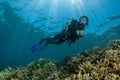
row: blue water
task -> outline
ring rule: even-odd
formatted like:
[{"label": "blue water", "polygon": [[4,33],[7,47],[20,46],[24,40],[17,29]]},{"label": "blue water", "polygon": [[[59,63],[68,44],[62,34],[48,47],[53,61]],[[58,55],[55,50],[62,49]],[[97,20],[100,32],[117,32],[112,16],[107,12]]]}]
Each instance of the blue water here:
[{"label": "blue water", "polygon": [[[120,0],[0,0],[0,69],[7,66],[14,66],[27,64],[40,58],[45,58],[59,61],[63,60],[63,58],[69,55],[75,55],[82,51],[91,49],[94,47],[98,46],[103,47],[107,44],[109,40],[120,39],[120,10],[119,6]],[[34,53],[31,52],[30,47],[37,42],[41,40],[40,39],[48,37],[52,37],[61,31],[68,20],[72,18],[76,18],[77,20],[84,15],[85,15],[89,17],[89,25],[86,27],[84,37],[81,38],[69,47],[67,43],[66,42],[62,44],[58,45],[49,45],[46,49],[42,51],[38,51]]]}]

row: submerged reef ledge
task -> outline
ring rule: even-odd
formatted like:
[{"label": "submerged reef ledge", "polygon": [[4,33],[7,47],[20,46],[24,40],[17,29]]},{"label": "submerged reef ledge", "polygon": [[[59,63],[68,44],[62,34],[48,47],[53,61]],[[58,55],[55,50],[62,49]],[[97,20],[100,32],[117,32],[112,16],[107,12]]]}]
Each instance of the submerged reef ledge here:
[{"label": "submerged reef ledge", "polygon": [[120,80],[120,40],[111,40],[105,48],[96,47],[91,50],[85,51],[73,57],[67,57],[61,62],[56,62],[51,60],[43,59],[39,59],[38,61],[32,62],[32,63],[25,66],[20,66],[16,68],[9,67],[6,69],[0,72],[0,80]]}]

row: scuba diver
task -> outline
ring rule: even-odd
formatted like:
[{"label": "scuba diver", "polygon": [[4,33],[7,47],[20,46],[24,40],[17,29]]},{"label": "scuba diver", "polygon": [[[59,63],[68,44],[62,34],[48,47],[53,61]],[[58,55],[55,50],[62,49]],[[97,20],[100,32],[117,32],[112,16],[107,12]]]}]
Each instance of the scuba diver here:
[{"label": "scuba diver", "polygon": [[[37,44],[33,45],[31,49],[33,53],[34,52],[37,50],[41,50],[45,49],[48,45],[49,44],[56,44],[57,45],[62,43],[66,41],[67,41],[67,42],[69,45],[70,47],[72,43],[73,43],[81,37],[83,36],[85,27],[86,25],[87,27],[88,23],[89,20],[87,16],[82,16],[80,19],[80,21],[78,21],[75,19],[73,19],[66,23],[66,24],[63,30],[59,33],[53,37],[51,38],[44,38],[40,40]],[[41,45],[44,43],[45,43],[45,45]]]}]

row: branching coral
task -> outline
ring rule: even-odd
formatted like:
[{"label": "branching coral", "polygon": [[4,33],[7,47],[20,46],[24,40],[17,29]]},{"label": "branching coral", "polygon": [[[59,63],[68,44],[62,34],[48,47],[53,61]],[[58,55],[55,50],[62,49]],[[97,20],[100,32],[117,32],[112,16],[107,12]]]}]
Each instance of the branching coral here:
[{"label": "branching coral", "polygon": [[113,40],[109,42],[108,47],[114,50],[115,49],[116,50],[120,50],[120,40]]},{"label": "branching coral", "polygon": [[85,51],[76,56],[72,57],[69,57],[69,59],[66,59],[65,62],[59,63],[58,63],[54,61],[43,59],[41,59],[37,61],[27,65],[28,66],[22,66],[15,69],[10,67],[6,69],[5,70],[0,72],[0,80],[120,80],[120,40],[113,40],[115,41],[111,41],[107,47],[103,49],[98,47],[95,48],[91,50]]}]

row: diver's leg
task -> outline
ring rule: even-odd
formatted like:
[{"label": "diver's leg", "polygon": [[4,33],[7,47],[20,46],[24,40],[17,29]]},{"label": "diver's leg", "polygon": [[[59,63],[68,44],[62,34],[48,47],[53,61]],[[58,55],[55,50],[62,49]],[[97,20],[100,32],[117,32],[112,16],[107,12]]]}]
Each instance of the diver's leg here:
[{"label": "diver's leg", "polygon": [[47,39],[46,40],[45,46],[46,45],[47,46],[49,44],[59,44],[63,42],[62,40],[55,38],[57,39],[51,38]]},{"label": "diver's leg", "polygon": [[45,45],[47,46],[49,44],[56,44],[57,45],[63,43],[65,40],[60,39],[56,40],[52,39],[51,41],[50,39],[46,41]]},{"label": "diver's leg", "polygon": [[56,39],[61,39],[63,36],[64,35],[60,33],[56,35],[51,39],[58,40]]},{"label": "diver's leg", "polygon": [[45,39],[41,39],[40,44],[43,44],[45,41],[45,46],[47,46],[49,44],[54,44],[56,39],[52,38],[43,38]]},{"label": "diver's leg", "polygon": [[66,41],[66,39],[60,39],[56,41],[55,44],[57,45],[62,43]]},{"label": "diver's leg", "polygon": [[52,38],[43,38],[42,40],[41,38],[40,44],[44,43],[46,41],[50,40]]},{"label": "diver's leg", "polygon": [[71,45],[71,44],[75,42],[77,40],[73,39],[74,40],[71,39],[68,44],[69,44],[70,47]]},{"label": "diver's leg", "polygon": [[46,41],[48,43],[53,43],[53,42],[61,37],[60,34],[55,35],[53,38],[45,38],[41,39],[40,44],[44,43]]},{"label": "diver's leg", "polygon": [[51,44],[59,44],[63,42],[64,42],[63,37],[64,39],[63,34],[58,34],[52,38],[47,38],[46,41],[46,45]]}]

